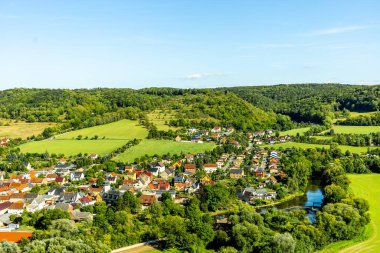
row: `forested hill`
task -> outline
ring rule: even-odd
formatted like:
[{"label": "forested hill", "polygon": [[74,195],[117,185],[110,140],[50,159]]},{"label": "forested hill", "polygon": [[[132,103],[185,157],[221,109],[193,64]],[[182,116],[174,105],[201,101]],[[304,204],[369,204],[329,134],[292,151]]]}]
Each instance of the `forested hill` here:
[{"label": "forested hill", "polygon": [[273,111],[277,113],[288,115],[295,121],[311,122],[316,123],[323,123],[327,120],[328,121],[337,116],[336,114],[345,109],[352,111],[376,111],[380,109],[380,86],[364,86],[336,84],[296,84],[292,85],[257,86],[243,87],[221,88],[223,90],[231,91],[247,101],[260,108]]},{"label": "forested hill", "polygon": [[102,124],[123,118],[138,119],[144,118],[147,113],[157,109],[168,110],[175,114],[178,121],[171,123],[180,125],[189,124],[219,124],[245,130],[249,129],[254,130],[267,128],[276,126],[276,115],[272,112],[266,112],[252,105],[230,91],[218,91],[206,89],[202,90],[188,89],[156,88],[138,90],[128,89],[101,89],[78,89],[74,90],[58,89],[13,89],[0,92],[0,118],[8,118],[29,121],[29,122],[40,121],[61,122],[66,124],[66,128],[79,128]]},{"label": "forested hill", "polygon": [[8,118],[28,121],[55,122],[61,122],[76,128],[86,127],[116,120],[120,118],[129,118],[133,119],[144,118],[147,113],[158,109],[171,111],[176,117],[170,124],[178,126],[218,124],[248,130],[271,128],[282,130],[292,128],[292,121],[299,122],[328,124],[345,110],[356,111],[375,111],[380,109],[380,86],[359,86],[336,84],[298,84],[292,85],[258,86],[209,89],[148,88],[138,90],[130,89],[99,88],[95,89],[26,89],[22,88],[0,91],[0,118]]}]

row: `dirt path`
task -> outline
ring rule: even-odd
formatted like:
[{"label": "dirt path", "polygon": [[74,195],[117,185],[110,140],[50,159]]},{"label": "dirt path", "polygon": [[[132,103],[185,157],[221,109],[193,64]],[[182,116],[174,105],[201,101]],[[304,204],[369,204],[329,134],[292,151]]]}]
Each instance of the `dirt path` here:
[{"label": "dirt path", "polygon": [[[142,245],[144,246],[134,247],[136,248],[127,249],[119,251],[116,252],[118,253],[138,253],[147,252],[145,251],[156,249],[153,246],[149,245]],[[111,252],[114,253],[114,251]]]}]

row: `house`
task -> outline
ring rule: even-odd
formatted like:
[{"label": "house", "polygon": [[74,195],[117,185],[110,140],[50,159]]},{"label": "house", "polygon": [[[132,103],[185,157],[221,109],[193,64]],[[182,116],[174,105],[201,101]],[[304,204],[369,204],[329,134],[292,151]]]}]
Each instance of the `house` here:
[{"label": "house", "polygon": [[165,164],[161,162],[153,162],[149,164],[148,167],[149,168],[158,168],[159,172],[163,172],[165,169]]},{"label": "house", "polygon": [[93,214],[89,212],[81,212],[80,210],[76,209],[72,211],[71,214],[72,219],[76,222],[79,222],[83,220],[92,220],[93,216]]},{"label": "house", "polygon": [[156,202],[157,199],[155,195],[148,195],[144,194],[146,195],[141,195],[139,199],[140,199],[140,203],[145,206],[149,206]]},{"label": "house", "polygon": [[174,170],[169,168],[167,168],[163,171],[165,172],[160,173],[160,177],[167,180],[168,178],[169,180],[169,178],[174,176]]},{"label": "house", "polygon": [[182,140],[180,136],[176,136],[175,140],[176,142],[180,142]]},{"label": "house", "polygon": [[97,159],[99,157],[98,154],[94,153],[92,153],[92,155],[91,153],[89,157],[93,160]]},{"label": "house", "polygon": [[58,209],[69,212],[70,213],[74,210],[73,206],[69,203],[58,203],[53,206],[51,206],[48,208],[54,209]]},{"label": "house", "polygon": [[104,201],[108,204],[109,204],[113,205],[117,200],[117,199],[124,194],[119,191],[115,190],[111,190],[105,193],[103,193],[102,197],[103,201]]},{"label": "house", "polygon": [[196,165],[194,164],[185,164],[184,167],[185,172],[193,173],[193,175],[196,171]]},{"label": "house", "polygon": [[55,180],[55,182],[59,184],[60,185],[64,184],[65,182],[66,184],[66,179],[64,177],[58,176]]},{"label": "house", "polygon": [[31,203],[31,204],[26,206],[26,210],[29,212],[34,212],[39,211],[48,206],[48,205],[53,203],[53,196],[45,195],[38,195]]},{"label": "house", "polygon": [[189,154],[185,155],[185,158],[188,163],[192,163],[194,160],[194,155],[192,154]]},{"label": "house", "polygon": [[31,204],[33,201],[34,200],[38,197],[38,194],[36,193],[28,193],[26,194],[25,194],[24,198],[24,202],[27,204]]},{"label": "house", "polygon": [[14,242],[17,243],[21,242],[23,238],[24,238],[28,239],[32,237],[32,232],[20,231],[21,232],[10,231],[12,232],[6,231],[1,231],[0,234],[0,241]]},{"label": "house", "polygon": [[43,184],[47,184],[48,182],[47,178],[32,178],[30,181],[31,184],[33,185],[37,185],[39,186]]},{"label": "house", "polygon": [[53,182],[55,181],[57,177],[60,177],[55,173],[49,173],[51,174],[47,174],[46,178],[48,183]]},{"label": "house", "polygon": [[159,168],[148,168],[147,171],[151,173],[152,173],[153,176],[157,177],[159,173]]},{"label": "house", "polygon": [[206,172],[207,173],[211,173],[216,171],[218,167],[217,164],[204,164],[204,168]]},{"label": "house", "polygon": [[240,169],[231,169],[230,172],[230,178],[234,178],[236,179],[241,178],[245,176],[244,174],[244,170]]},{"label": "house", "polygon": [[5,214],[8,210],[8,208],[14,203],[7,201],[6,202],[0,203],[0,215],[1,215]]},{"label": "house", "polygon": [[12,202],[23,202],[25,201],[24,196],[25,198],[26,193],[14,193],[10,195],[10,199],[8,199]]},{"label": "house", "polygon": [[62,188],[52,188],[48,190],[47,195],[52,196],[57,196],[57,197],[64,193],[64,189]]},{"label": "house", "polygon": [[86,206],[95,204],[96,200],[96,199],[90,196],[87,196],[83,197],[79,199],[81,203],[81,206]]},{"label": "house", "polygon": [[62,203],[79,203],[79,199],[83,196],[79,193],[72,193],[68,192],[60,195],[57,201],[57,202]]},{"label": "house", "polygon": [[82,172],[73,172],[71,173],[70,174],[70,180],[73,181],[79,181],[84,179],[85,177],[84,173]]},{"label": "house", "polygon": [[216,126],[210,131],[213,133],[218,133],[222,131],[222,128],[220,126]]},{"label": "house", "polygon": [[0,146],[5,146],[9,143],[10,139],[8,138],[1,138],[0,141]]},{"label": "house", "polygon": [[24,209],[24,203],[22,202],[16,202],[14,203],[10,206],[8,208],[8,213],[13,214],[22,214],[22,213]]}]

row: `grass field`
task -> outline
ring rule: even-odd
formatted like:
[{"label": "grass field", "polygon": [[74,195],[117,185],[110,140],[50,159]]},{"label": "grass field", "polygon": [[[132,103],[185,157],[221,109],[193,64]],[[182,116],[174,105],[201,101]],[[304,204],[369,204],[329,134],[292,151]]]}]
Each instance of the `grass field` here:
[{"label": "grass field", "polygon": [[52,153],[59,154],[63,154],[68,156],[72,155],[88,153],[88,154],[95,153],[100,155],[104,155],[114,150],[119,147],[123,146],[127,141],[125,140],[46,140],[40,141],[29,142],[20,146],[21,152],[26,153],[26,152],[33,153],[45,153],[47,150],[51,155]]},{"label": "grass field", "polygon": [[179,128],[176,127],[172,127],[165,124],[166,121],[171,121],[169,120],[175,119],[175,112],[164,111],[160,110],[155,110],[147,115],[150,122],[154,124],[157,128],[159,130],[167,131],[171,129],[173,131]]},{"label": "grass field", "polygon": [[368,134],[372,132],[380,132],[380,126],[347,126],[335,125],[337,126],[333,126],[334,132],[337,134]]},{"label": "grass field", "polygon": [[350,112],[349,115],[350,113],[350,117],[366,116],[369,116],[377,112],[375,111],[373,112]]},{"label": "grass field", "polygon": [[147,154],[151,156],[154,155],[163,155],[168,153],[172,154],[189,153],[198,153],[203,152],[207,150],[212,150],[216,145],[212,143],[198,143],[180,142],[176,142],[168,140],[150,140],[146,139],[142,140],[140,144],[129,149],[115,158],[115,160],[123,162],[133,162],[135,158],[139,158]]},{"label": "grass field", "polygon": [[75,139],[78,135],[82,135],[82,138],[88,137],[90,139],[96,135],[98,135],[99,139],[103,138],[104,135],[105,139],[114,140],[128,140],[136,138],[139,139],[143,139],[147,137],[148,132],[143,126],[139,125],[137,121],[134,121],[125,119],[119,121],[107,124],[92,127],[73,131],[59,135],[55,136],[55,139],[60,140],[68,140]]},{"label": "grass field", "polygon": [[35,135],[35,136],[41,134],[45,128],[56,125],[56,123],[52,123],[40,122],[30,123],[19,121],[17,122],[13,120],[1,119],[0,122],[1,123],[0,128],[0,137],[17,138],[21,138],[25,139],[30,136]]},{"label": "grass field", "polygon": [[[100,155],[104,155],[124,145],[129,140],[134,138],[143,139],[147,137],[147,130],[141,126],[139,126],[137,121],[127,120],[123,120],[112,123],[78,130],[58,135],[51,139],[41,141],[29,142],[20,146],[21,152],[39,153],[43,153],[47,151],[51,153],[69,155],[75,155],[79,153],[95,153]],[[82,135],[83,140],[76,140],[77,135]],[[89,140],[96,135],[100,138],[97,140]],[[88,139],[84,139],[87,135]]]},{"label": "grass field", "polygon": [[371,222],[366,228],[362,235],[352,240],[339,242],[328,245],[325,250],[319,251],[319,253],[332,253],[339,252],[343,253],[370,252],[380,252],[380,235],[379,231],[380,227],[380,216],[377,214],[380,209],[380,189],[378,185],[380,181],[380,174],[352,174],[348,176],[351,181],[350,186],[354,195],[360,197],[364,198],[368,200],[370,205]]},{"label": "grass field", "polygon": [[311,136],[314,138],[318,140],[331,140],[332,138],[332,136]]},{"label": "grass field", "polygon": [[296,136],[298,132],[301,136],[302,135],[311,128],[309,127],[304,127],[306,128],[301,128],[293,129],[286,131],[280,132],[281,137],[282,136],[287,135],[292,136]]},{"label": "grass field", "polygon": [[[277,148],[281,147],[285,149],[288,148],[292,148],[292,147],[305,149],[310,148],[328,148],[331,146],[329,145],[314,144],[304,143],[291,142],[288,142],[284,143],[279,143],[272,145],[263,145],[263,147],[270,147]],[[339,145],[339,147],[343,153],[344,152],[347,150],[348,150],[352,153],[362,153],[367,152],[368,148],[366,147],[358,147],[343,145]]]}]

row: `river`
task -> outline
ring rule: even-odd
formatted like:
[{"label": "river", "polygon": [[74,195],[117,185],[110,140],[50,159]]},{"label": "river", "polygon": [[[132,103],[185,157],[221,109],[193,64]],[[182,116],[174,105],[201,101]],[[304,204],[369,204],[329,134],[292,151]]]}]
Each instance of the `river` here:
[{"label": "river", "polygon": [[[306,192],[303,196],[299,196],[292,199],[288,201],[280,203],[274,206],[275,208],[287,211],[299,207],[305,208],[307,212],[307,216],[312,223],[315,219],[316,211],[314,210],[319,210],[322,206],[323,201],[324,197],[322,188],[319,181],[314,180],[310,181],[307,187]],[[260,208],[259,211],[264,213],[268,208]]]}]

